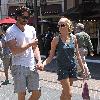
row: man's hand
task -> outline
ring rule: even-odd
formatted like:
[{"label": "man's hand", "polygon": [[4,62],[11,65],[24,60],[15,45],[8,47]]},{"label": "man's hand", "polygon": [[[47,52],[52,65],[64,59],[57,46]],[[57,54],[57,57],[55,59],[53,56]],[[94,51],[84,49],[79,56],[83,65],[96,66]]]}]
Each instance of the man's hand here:
[{"label": "man's hand", "polygon": [[42,63],[40,62],[39,61],[36,65],[38,70],[39,70],[43,71],[44,69],[44,67]]},{"label": "man's hand", "polygon": [[34,47],[35,48],[36,47],[38,43],[38,39],[32,39],[30,43],[30,45]]},{"label": "man's hand", "polygon": [[92,52],[89,53],[91,54],[89,55],[94,56],[94,53]]}]

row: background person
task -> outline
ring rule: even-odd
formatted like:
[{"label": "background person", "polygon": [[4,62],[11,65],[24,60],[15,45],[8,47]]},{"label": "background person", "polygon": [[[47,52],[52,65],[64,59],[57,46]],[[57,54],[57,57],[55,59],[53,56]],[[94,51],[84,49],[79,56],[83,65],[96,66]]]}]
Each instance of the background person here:
[{"label": "background person", "polygon": [[[6,34],[6,38],[7,44],[9,47],[12,53],[12,69],[11,69],[14,82],[14,92],[17,93],[18,93],[18,100],[25,100],[26,88],[27,88],[29,92],[32,92],[32,94],[29,99],[30,100],[38,100],[40,96],[39,85],[39,75],[37,71],[37,68],[42,68],[41,58],[40,56],[40,52],[37,44],[38,42],[37,38],[36,37],[36,32],[34,27],[32,26],[27,25],[28,19],[30,15],[30,12],[28,8],[24,7],[20,7],[16,9],[15,14],[17,22],[7,29]],[[35,57],[37,60],[37,65],[35,59]]]},{"label": "background person", "polygon": [[78,23],[77,25],[76,23],[75,32],[75,33],[77,40],[79,48],[80,56],[81,54],[82,61],[85,67],[85,70],[86,68],[90,75],[89,68],[87,66],[86,59],[85,59],[88,53],[88,49],[91,56],[95,55],[93,53],[93,47],[90,37],[84,30],[84,25],[82,23]]},{"label": "background person", "polygon": [[57,73],[58,75],[58,79],[60,82],[62,86],[62,93],[60,97],[60,100],[71,100],[72,93],[71,92],[71,87],[73,83],[74,78],[78,77],[77,76],[76,64],[75,59],[75,51],[76,49],[76,54],[80,65],[82,69],[83,73],[87,74],[85,70],[84,71],[84,66],[81,59],[80,55],[78,51],[77,39],[76,38],[73,34],[71,34],[73,27],[72,28],[72,23],[69,19],[65,18],[61,18],[58,23],[59,31],[60,32],[59,36],[54,37],[51,43],[51,48],[50,53],[48,57],[43,63],[44,66],[51,62],[51,61],[55,55],[56,48],[57,50],[57,61],[58,69]]},{"label": "background person", "polygon": [[45,46],[45,53],[46,57],[48,57],[51,47],[51,42],[53,38],[54,34],[51,27],[48,27],[48,31],[44,34],[46,34],[45,37],[44,48]]},{"label": "background person", "polygon": [[2,85],[6,85],[9,84],[8,73],[9,66],[11,69],[11,53],[9,48],[6,43],[5,39],[5,35],[6,29],[9,27],[7,25],[3,25],[2,27],[3,33],[2,31],[3,35],[2,33],[1,38],[0,40],[2,45],[1,46],[2,50],[2,54],[1,58],[3,62],[4,71],[6,79],[5,80],[2,84]]}]

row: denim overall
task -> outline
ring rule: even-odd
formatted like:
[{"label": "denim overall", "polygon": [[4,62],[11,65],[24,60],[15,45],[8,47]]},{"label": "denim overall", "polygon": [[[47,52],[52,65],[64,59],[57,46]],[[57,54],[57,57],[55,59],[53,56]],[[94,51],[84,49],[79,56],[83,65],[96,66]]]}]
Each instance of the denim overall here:
[{"label": "denim overall", "polygon": [[76,61],[75,58],[75,42],[74,37],[71,33],[70,36],[70,42],[67,44],[63,42],[62,41],[60,37],[59,36],[59,41],[57,47],[57,61],[58,71],[57,72],[58,76],[58,80],[60,80],[65,79],[69,77],[70,78],[76,78],[77,74],[76,62],[74,61]]}]

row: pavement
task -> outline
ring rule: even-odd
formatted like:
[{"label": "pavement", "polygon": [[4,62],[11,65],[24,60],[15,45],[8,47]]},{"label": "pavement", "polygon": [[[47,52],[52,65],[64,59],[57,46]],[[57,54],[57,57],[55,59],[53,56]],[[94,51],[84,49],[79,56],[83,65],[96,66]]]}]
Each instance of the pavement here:
[{"label": "pavement", "polygon": [[[44,71],[38,71],[40,76],[40,82],[41,90],[42,94],[39,100],[60,100],[59,97],[60,99],[61,91],[62,89],[60,84],[58,80],[57,82],[57,76],[56,72],[57,70],[56,59],[53,59],[51,63],[46,66]],[[88,86],[89,86],[89,90],[90,100],[100,100],[100,57],[87,57],[86,61],[87,61],[91,74],[91,79],[87,80]],[[4,82],[5,78],[3,71],[3,67],[0,67],[0,85],[1,83],[0,88],[0,100],[18,100],[17,96],[13,91],[14,86],[13,85],[13,79],[10,73],[11,73],[9,69],[9,76],[10,84],[4,85],[1,84]],[[83,81],[81,80],[75,80],[72,89],[72,100],[82,100],[82,95],[81,97],[82,91],[82,87]],[[27,91],[26,100],[27,100],[30,95]]]}]

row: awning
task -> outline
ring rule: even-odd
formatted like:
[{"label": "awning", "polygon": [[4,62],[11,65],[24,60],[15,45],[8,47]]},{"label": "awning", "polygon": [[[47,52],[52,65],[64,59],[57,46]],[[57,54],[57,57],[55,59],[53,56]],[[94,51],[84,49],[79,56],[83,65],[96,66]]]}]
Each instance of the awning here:
[{"label": "awning", "polygon": [[[50,24],[57,24],[57,22],[54,22],[53,20],[53,22],[46,19],[46,18],[42,20],[39,18],[38,19],[38,24],[43,24],[41,23]],[[35,17],[30,17],[28,21],[29,24],[33,24],[33,26],[36,22]],[[49,15],[48,17],[50,17]],[[53,16],[53,18],[54,18],[54,17]]]},{"label": "awning", "polygon": [[[100,9],[98,7],[100,7],[100,6],[98,6],[98,4],[95,3],[94,4],[91,3],[91,4],[81,4],[79,6],[76,7],[73,7],[73,8],[66,10],[65,12],[61,13],[62,16],[65,16],[73,20],[86,19],[89,18],[89,16],[95,16],[96,14],[100,12]],[[98,7],[97,7],[98,6]]]},{"label": "awning", "polygon": [[100,13],[93,15],[88,17],[88,19],[91,19],[100,20]]},{"label": "awning", "polygon": [[41,7],[42,15],[57,15],[61,13],[62,12],[62,8],[61,4],[53,4],[51,5],[43,6]]},{"label": "awning", "polygon": [[91,10],[93,11],[91,12],[94,12],[94,14],[90,16],[88,16],[88,18],[100,20],[100,4],[96,4],[95,8]]}]

